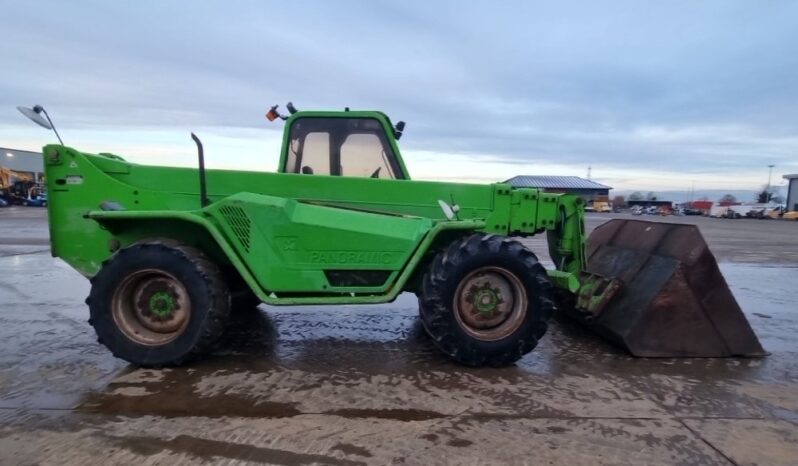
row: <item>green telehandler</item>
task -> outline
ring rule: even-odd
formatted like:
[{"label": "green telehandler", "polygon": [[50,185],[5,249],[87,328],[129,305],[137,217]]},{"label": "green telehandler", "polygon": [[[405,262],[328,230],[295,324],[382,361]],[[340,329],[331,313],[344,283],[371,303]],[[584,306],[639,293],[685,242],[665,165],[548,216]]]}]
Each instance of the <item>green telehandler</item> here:
[{"label": "green telehandler", "polygon": [[[549,319],[558,307],[637,356],[755,356],[765,354],[724,280],[700,233],[694,226],[615,219],[601,226],[586,243],[582,197],[498,184],[489,185],[412,181],[396,144],[405,127],[377,111],[298,111],[289,103],[290,115],[281,115],[274,106],[267,117],[286,121],[278,171],[274,173],[205,169],[203,144],[192,134],[198,149],[199,168],[160,167],[135,164],[109,153],[88,154],[59,143],[43,147],[52,252],[90,280],[89,315],[99,340],[117,357],[142,366],[178,365],[208,352],[222,335],[231,310],[254,305],[365,304],[392,302],[403,291],[417,294],[421,322],[437,348],[454,360],[470,366],[500,366],[513,363],[533,349],[546,332]],[[546,233],[553,266],[545,269],[535,254],[513,238]],[[39,107],[20,110],[46,128]]]}]

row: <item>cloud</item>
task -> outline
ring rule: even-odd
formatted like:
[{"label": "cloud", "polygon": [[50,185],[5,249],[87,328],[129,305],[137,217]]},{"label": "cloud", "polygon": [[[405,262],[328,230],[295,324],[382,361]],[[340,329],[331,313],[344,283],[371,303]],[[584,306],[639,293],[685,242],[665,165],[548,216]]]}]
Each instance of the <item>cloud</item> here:
[{"label": "cloud", "polygon": [[[588,165],[606,171],[688,173],[709,178],[739,176],[770,164],[798,172],[798,89],[793,82],[798,73],[798,34],[794,33],[798,4],[737,1],[643,3],[639,2],[506,2],[495,5],[472,2],[279,2],[243,1],[199,4],[189,1],[64,3],[54,2],[15,2],[4,7],[4,39],[0,45],[5,70],[0,75],[0,125],[8,129],[23,124],[13,106],[40,102],[58,116],[58,124],[91,140],[93,131],[118,134],[135,153],[135,136],[154,128],[182,133],[189,127],[215,128],[217,132],[240,135],[241,141],[255,141],[268,105],[292,100],[301,108],[375,108],[409,123],[402,144],[408,151],[447,154],[492,166],[461,177],[474,179],[520,169],[546,173],[566,167],[581,174]],[[243,148],[226,138],[229,148]],[[138,148],[151,147],[153,143],[142,141]]]}]

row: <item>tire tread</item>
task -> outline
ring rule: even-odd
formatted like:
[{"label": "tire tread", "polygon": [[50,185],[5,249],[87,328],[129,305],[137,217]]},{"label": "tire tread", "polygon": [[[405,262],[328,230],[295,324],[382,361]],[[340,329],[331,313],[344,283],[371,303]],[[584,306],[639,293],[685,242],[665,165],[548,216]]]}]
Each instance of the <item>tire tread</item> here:
[{"label": "tire tread", "polygon": [[230,312],[230,296],[228,288],[220,269],[199,250],[174,240],[161,238],[142,241],[117,251],[113,256],[103,262],[99,273],[92,277],[92,291],[85,301],[89,306],[91,315],[90,322],[98,336],[98,341],[106,346],[116,357],[120,357],[121,349],[113,347],[114,338],[105,338],[109,319],[98,318],[98,313],[111,312],[108,308],[93,298],[99,291],[113,282],[115,269],[123,267],[129,258],[150,251],[173,255],[177,260],[186,262],[191,265],[204,284],[208,305],[207,311],[199,328],[199,335],[189,350],[177,357],[152,363],[147,358],[127,357],[121,358],[138,365],[149,367],[176,366],[184,364],[208,353],[218,341],[224,332]]},{"label": "tire tread", "polygon": [[[455,241],[434,258],[423,278],[419,304],[420,318],[423,326],[436,346],[446,355],[463,364],[471,366],[504,366],[515,362],[536,347],[539,340],[547,331],[548,322],[555,310],[555,302],[552,297],[553,287],[544,268],[533,253],[520,243],[510,238],[496,235],[475,233]],[[446,290],[457,285],[453,280],[469,260],[486,255],[515,261],[523,270],[522,282],[525,282],[529,304],[528,314],[532,320],[528,332],[511,335],[516,341],[508,343],[508,347],[498,352],[482,350],[479,340],[469,337],[457,327],[451,304],[445,301]]]}]

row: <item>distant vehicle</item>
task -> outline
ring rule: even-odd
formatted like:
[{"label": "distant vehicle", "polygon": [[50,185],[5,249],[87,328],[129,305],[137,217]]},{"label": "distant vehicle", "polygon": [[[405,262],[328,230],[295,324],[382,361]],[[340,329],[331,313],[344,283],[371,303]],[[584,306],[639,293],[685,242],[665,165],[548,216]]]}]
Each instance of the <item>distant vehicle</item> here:
[{"label": "distant vehicle", "polygon": [[751,209],[745,213],[745,217],[748,218],[763,219],[770,218],[766,213],[767,209],[764,207],[758,207]]},{"label": "distant vehicle", "polygon": [[738,219],[743,218],[743,214],[738,211],[734,209],[730,206],[726,211],[724,216],[722,217],[725,218],[734,219]]},{"label": "distant vehicle", "polygon": [[612,205],[610,202],[602,201],[594,201],[593,204],[593,208],[595,212],[603,213],[607,213],[612,212]]},{"label": "distant vehicle", "polygon": [[798,220],[798,211],[792,211],[784,213],[781,217],[782,219],[787,220],[791,220],[795,221]]},{"label": "distant vehicle", "polygon": [[728,207],[727,214],[727,218],[764,218],[760,215],[759,211],[763,211],[761,215],[764,215],[764,212],[767,206],[763,205],[754,205],[748,204],[746,205],[733,205]]},{"label": "distant vehicle", "polygon": [[781,205],[766,210],[765,214],[767,218],[774,219],[782,219],[785,214],[785,206]]},{"label": "distant vehicle", "polygon": [[33,207],[46,207],[47,203],[46,199],[36,198],[32,199],[30,199],[23,201],[23,205]]},{"label": "distant vehicle", "polygon": [[721,218],[731,218],[736,219],[743,218],[752,207],[751,205],[735,205],[723,206],[716,203],[716,204],[711,207],[709,215],[712,217]]},{"label": "distant vehicle", "polygon": [[607,201],[589,201],[584,208],[585,212],[597,212],[601,213],[612,212],[612,204]]},{"label": "distant vehicle", "polygon": [[23,206],[42,207],[47,207],[47,195],[40,195],[38,196],[30,197],[22,201]]},{"label": "distant vehicle", "polygon": [[654,206],[649,206],[645,207],[643,206],[636,205],[631,208],[631,213],[634,215],[659,215],[660,211],[658,207]]},{"label": "distant vehicle", "polygon": [[3,192],[6,202],[13,205],[38,206],[47,206],[47,194],[42,185],[31,180],[17,180],[5,188]]},{"label": "distant vehicle", "polygon": [[703,215],[703,211],[699,209],[689,208],[685,208],[687,209],[683,209],[683,215]]},{"label": "distant vehicle", "polygon": [[711,207],[709,214],[710,217],[722,218],[726,217],[729,210],[729,206],[722,206],[715,204]]}]

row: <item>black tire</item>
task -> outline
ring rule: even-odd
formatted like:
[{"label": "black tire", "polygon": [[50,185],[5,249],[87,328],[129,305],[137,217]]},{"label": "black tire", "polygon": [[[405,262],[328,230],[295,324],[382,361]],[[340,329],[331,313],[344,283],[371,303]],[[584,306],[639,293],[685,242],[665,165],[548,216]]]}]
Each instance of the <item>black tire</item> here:
[{"label": "black tire", "polygon": [[[167,366],[180,365],[209,351],[224,331],[230,313],[230,295],[226,284],[217,266],[206,258],[199,250],[168,240],[154,240],[136,244],[120,250],[104,264],[99,272],[92,280],[91,292],[86,301],[90,309],[90,320],[100,341],[117,357],[141,366]],[[180,315],[180,328],[173,331],[153,330],[152,326],[176,326],[178,322],[170,322]],[[168,301],[167,310],[161,305]]]},{"label": "black tire", "polygon": [[231,297],[231,312],[236,313],[248,313],[256,311],[258,306],[263,303],[239,274],[237,270],[233,267],[229,267],[223,271],[226,278]]},{"label": "black tire", "polygon": [[231,312],[244,313],[253,312],[257,310],[257,307],[263,302],[248,288],[240,289],[232,294],[231,303]]},{"label": "black tire", "polygon": [[[517,242],[506,237],[492,235],[474,234],[453,243],[434,259],[424,277],[419,304],[422,324],[436,346],[445,354],[460,363],[470,366],[505,366],[515,362],[535,348],[547,329],[549,320],[555,309],[552,285],[544,268],[533,253]],[[478,282],[483,271],[517,285],[511,302],[516,310],[494,329],[476,329],[466,323],[460,299],[469,300],[461,283],[472,285],[469,291],[473,306],[477,307],[475,294],[485,291],[494,297],[492,305],[497,306],[507,301],[486,282],[475,293],[473,284]],[[494,313],[495,307],[487,314],[488,318]]]}]

